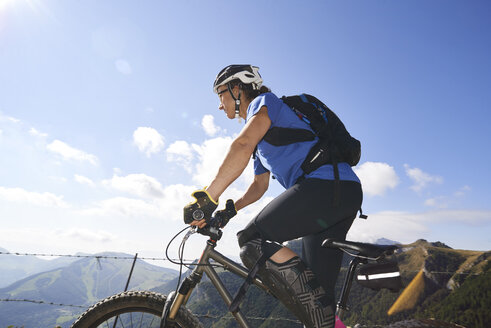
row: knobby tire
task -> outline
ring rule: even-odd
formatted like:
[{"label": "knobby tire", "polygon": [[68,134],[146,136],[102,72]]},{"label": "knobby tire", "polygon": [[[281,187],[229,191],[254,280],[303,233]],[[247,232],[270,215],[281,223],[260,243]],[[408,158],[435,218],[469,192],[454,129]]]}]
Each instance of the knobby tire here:
[{"label": "knobby tire", "polygon": [[[118,327],[160,327],[160,319],[166,299],[166,296],[158,293],[145,291],[129,291],[114,295],[100,301],[91,307],[86,311],[72,324],[71,328],[82,328],[113,327],[115,319],[117,316]],[[166,324],[166,328],[188,328],[203,327],[196,317],[185,307],[181,307],[178,312],[175,322]]]}]

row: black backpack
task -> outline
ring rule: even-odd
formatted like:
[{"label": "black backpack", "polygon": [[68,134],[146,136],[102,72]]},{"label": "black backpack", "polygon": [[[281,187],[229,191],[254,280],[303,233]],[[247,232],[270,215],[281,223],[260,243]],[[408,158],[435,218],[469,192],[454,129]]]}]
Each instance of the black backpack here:
[{"label": "black backpack", "polygon": [[308,124],[313,129],[314,133],[306,129],[300,129],[276,127],[271,128],[262,139],[274,146],[282,146],[297,142],[308,141],[314,140],[316,135],[319,140],[311,149],[301,167],[304,173],[307,174],[326,164],[332,164],[334,168],[335,179],[339,181],[339,173],[336,163],[345,162],[353,166],[357,165],[360,159],[361,153],[361,146],[360,142],[349,134],[341,120],[323,103],[315,97],[307,94],[281,97],[282,101],[292,109],[298,117]]}]

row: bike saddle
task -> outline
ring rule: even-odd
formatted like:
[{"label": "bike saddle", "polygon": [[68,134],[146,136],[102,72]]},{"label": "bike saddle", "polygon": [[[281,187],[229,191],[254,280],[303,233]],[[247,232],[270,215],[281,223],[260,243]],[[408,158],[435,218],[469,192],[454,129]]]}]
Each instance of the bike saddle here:
[{"label": "bike saddle", "polygon": [[378,259],[379,257],[393,254],[398,247],[397,245],[379,245],[364,243],[355,242],[343,240],[339,240],[328,238],[323,241],[322,247],[329,248],[339,249],[343,250],[348,251],[348,250],[356,252],[358,254],[349,254],[358,257],[363,257],[373,259]]}]

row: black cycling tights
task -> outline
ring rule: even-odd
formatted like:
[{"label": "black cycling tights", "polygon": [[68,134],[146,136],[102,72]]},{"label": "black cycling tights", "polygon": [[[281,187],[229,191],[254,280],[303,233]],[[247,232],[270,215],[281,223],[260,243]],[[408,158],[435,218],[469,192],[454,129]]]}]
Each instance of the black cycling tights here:
[{"label": "black cycling tights", "polygon": [[[342,251],[322,248],[321,244],[324,239],[329,238],[344,239],[361,205],[362,199],[361,185],[357,182],[347,181],[339,181],[339,188],[335,187],[335,182],[331,180],[311,179],[306,179],[296,184],[284,192],[272,201],[247,225],[245,229],[238,233],[240,244],[252,239],[260,237],[280,243],[302,237],[303,247],[301,257],[312,270],[325,291],[330,301],[334,304],[334,286],[339,272],[342,259]],[[336,189],[339,193],[339,201],[337,205],[333,206],[334,193]]]}]

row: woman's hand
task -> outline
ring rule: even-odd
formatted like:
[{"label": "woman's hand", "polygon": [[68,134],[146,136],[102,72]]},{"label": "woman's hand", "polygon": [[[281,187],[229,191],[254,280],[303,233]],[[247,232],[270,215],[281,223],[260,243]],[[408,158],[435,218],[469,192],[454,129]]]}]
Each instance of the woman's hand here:
[{"label": "woman's hand", "polygon": [[[188,204],[184,207],[183,212],[184,221],[186,224],[197,225],[201,225],[203,221],[209,220],[214,212],[218,205],[218,201],[213,200],[209,194],[206,190],[202,189],[203,190],[198,190],[192,193],[192,196],[197,200],[193,202]],[[196,222],[197,220],[197,224],[192,224]]]},{"label": "woman's hand", "polygon": [[196,220],[191,222],[190,225],[193,226],[197,226],[198,228],[202,228],[206,227],[207,223],[205,219],[201,219],[203,220],[196,221]]}]

